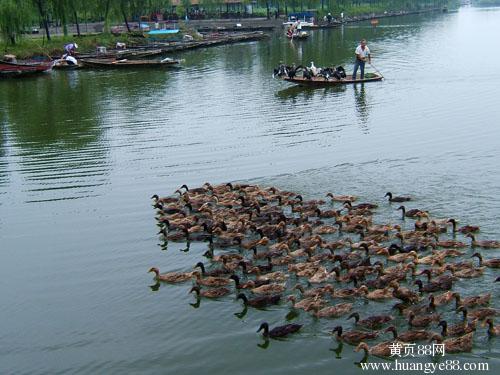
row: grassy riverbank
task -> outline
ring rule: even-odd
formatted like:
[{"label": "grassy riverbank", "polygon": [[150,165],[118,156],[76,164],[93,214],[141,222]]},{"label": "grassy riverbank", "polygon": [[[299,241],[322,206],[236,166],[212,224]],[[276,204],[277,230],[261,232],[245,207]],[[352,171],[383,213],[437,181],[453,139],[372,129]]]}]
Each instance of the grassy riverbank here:
[{"label": "grassy riverbank", "polygon": [[62,54],[64,45],[71,42],[75,42],[79,45],[78,52],[81,53],[91,52],[95,51],[97,46],[105,46],[109,48],[114,47],[117,42],[123,42],[129,45],[138,44],[141,40],[144,44],[143,38],[132,37],[125,34],[120,36],[115,36],[111,34],[96,34],[94,35],[88,35],[80,37],[66,36],[53,36],[49,42],[45,38],[37,37],[26,37],[22,39],[15,45],[6,45],[3,41],[0,45],[2,54],[14,54],[20,59],[29,58],[35,56],[57,56]]}]

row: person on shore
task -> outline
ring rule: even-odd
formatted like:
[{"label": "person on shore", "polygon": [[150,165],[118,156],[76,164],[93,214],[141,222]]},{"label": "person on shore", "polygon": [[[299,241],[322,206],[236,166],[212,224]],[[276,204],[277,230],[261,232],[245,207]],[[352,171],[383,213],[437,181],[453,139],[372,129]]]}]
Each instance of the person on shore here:
[{"label": "person on shore", "polygon": [[70,55],[68,56],[73,56],[75,53],[76,49],[78,49],[78,45],[75,43],[68,43],[70,44],[66,44],[64,47],[65,54]]},{"label": "person on shore", "polygon": [[360,75],[361,79],[364,79],[364,70],[366,61],[371,62],[371,54],[365,39],[361,39],[360,44],[356,49],[355,52],[356,57],[354,67],[352,78],[354,80],[356,80],[357,70],[360,69]]},{"label": "person on shore", "polygon": [[326,17],[328,25],[329,23],[330,25],[332,21],[332,17],[331,13],[328,13]]},{"label": "person on shore", "polygon": [[79,46],[75,43],[70,43],[64,46],[64,53],[61,59],[63,61],[67,64],[70,65],[77,65],[78,63],[75,57],[74,58],[75,52],[75,51],[78,47]]}]

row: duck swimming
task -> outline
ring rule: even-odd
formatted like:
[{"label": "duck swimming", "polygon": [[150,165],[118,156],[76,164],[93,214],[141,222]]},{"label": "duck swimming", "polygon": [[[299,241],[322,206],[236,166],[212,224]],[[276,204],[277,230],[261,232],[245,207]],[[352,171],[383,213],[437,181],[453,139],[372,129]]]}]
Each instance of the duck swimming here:
[{"label": "duck swimming", "polygon": [[219,298],[226,295],[230,294],[232,292],[228,289],[223,287],[221,288],[213,289],[201,290],[199,286],[193,286],[189,292],[189,293],[196,292],[197,297],[215,298]]},{"label": "duck swimming", "polygon": [[297,332],[302,328],[302,324],[288,324],[281,326],[274,327],[273,329],[269,330],[269,326],[267,322],[263,322],[257,331],[259,333],[262,329],[264,338],[279,338],[288,336],[290,334]]},{"label": "duck swimming", "polygon": [[452,279],[446,279],[441,282],[429,282],[425,285],[422,284],[424,283],[420,280],[418,279],[413,283],[418,286],[419,290],[419,292],[423,293],[424,292],[434,292],[444,290],[448,290],[452,289],[453,284]]},{"label": "duck swimming", "polygon": [[470,352],[472,349],[473,340],[473,336],[474,332],[469,332],[471,333],[455,338],[447,339],[443,341],[442,337],[439,335],[434,335],[431,339],[431,341],[436,341],[440,343],[444,344],[446,353],[451,353]]},{"label": "duck swimming", "polygon": [[251,289],[251,292],[255,294],[270,294],[281,293],[285,290],[285,286],[284,284],[270,283],[271,284],[262,285],[258,287]]},{"label": "duck swimming", "polygon": [[491,337],[500,335],[500,326],[494,326],[493,320],[491,319],[487,319],[486,322],[488,325],[488,335]]},{"label": "duck swimming", "polygon": [[454,298],[454,294],[452,291],[448,291],[441,294],[437,295],[430,294],[428,297],[434,306],[439,306],[450,303],[453,299]]},{"label": "duck swimming", "polygon": [[481,295],[465,297],[464,299],[461,299],[460,293],[456,292],[452,294],[456,301],[456,307],[457,311],[460,307],[469,308],[467,307],[472,307],[480,305],[487,305],[489,302],[491,297],[491,293],[489,293]]},{"label": "duck swimming", "polygon": [[457,312],[462,312],[464,320],[466,320],[468,316],[473,318],[477,318],[479,320],[483,320],[489,317],[494,316],[498,314],[497,310],[493,308],[482,308],[475,310],[469,312],[467,308],[464,306],[460,306],[457,310]]},{"label": "duck swimming", "polygon": [[155,273],[155,280],[170,283],[178,283],[187,281],[191,279],[193,275],[193,272],[172,272],[164,274],[160,274],[159,268],[153,267],[148,271],[148,273],[153,272]]},{"label": "duck swimming", "polygon": [[479,260],[479,265],[480,267],[485,266],[491,268],[500,268],[500,258],[497,258],[485,260],[484,261],[480,253],[476,252],[470,257],[477,257]]},{"label": "duck swimming", "polygon": [[447,222],[452,224],[452,230],[454,233],[457,232],[464,233],[462,234],[473,233],[477,232],[480,230],[479,226],[474,226],[468,225],[461,227],[457,229],[457,223],[455,219],[452,218],[448,220],[449,221]]},{"label": "duck swimming", "polygon": [[194,268],[200,268],[203,276],[218,276],[228,274],[232,271],[230,270],[225,268],[210,270],[211,271],[206,271],[204,264],[202,262],[198,262],[195,266]]},{"label": "duck swimming", "polygon": [[384,197],[388,197],[388,201],[391,202],[403,202],[410,201],[411,199],[410,197],[398,196],[393,197],[393,195],[391,192],[387,192]]},{"label": "duck swimming", "polygon": [[402,205],[396,210],[401,210],[402,212],[402,218],[404,221],[405,217],[413,218],[420,217],[424,217],[428,216],[428,213],[425,211],[418,209],[416,209],[406,210],[406,206]]},{"label": "duck swimming", "polygon": [[[380,222],[375,212],[376,204],[368,203],[354,204],[355,196],[337,196],[329,193],[327,203],[320,199],[310,200],[294,192],[248,184],[205,184],[200,188],[183,187],[171,196],[161,197],[157,194],[153,197],[157,222],[165,240],[199,242],[209,259],[196,265],[194,272],[173,272],[163,275],[152,269],[157,280],[174,283],[188,281],[196,276],[195,284],[190,291],[198,297],[217,298],[230,294],[233,289],[227,286],[234,280],[237,300],[250,307],[261,308],[280,304],[282,300],[292,301],[295,308],[302,308],[311,313],[313,320],[328,318],[354,319],[352,325],[366,330],[344,332],[340,326],[334,331],[340,340],[355,344],[367,354],[386,356],[393,341],[441,340],[454,350],[467,350],[467,335],[473,332],[478,321],[488,319],[490,335],[497,332],[492,319],[497,313],[496,309],[483,307],[468,311],[471,307],[487,305],[494,297],[486,294],[462,297],[457,292],[465,293],[469,284],[460,279],[493,275],[486,267],[500,268],[500,259],[483,259],[481,252],[470,252],[479,261],[465,260],[466,252],[459,250],[467,243],[461,235],[471,238],[472,247],[496,248],[500,241],[478,241],[473,235],[480,227],[469,225],[459,227],[456,219],[430,217],[429,213],[420,209],[408,210],[400,205],[403,216],[415,218],[415,222],[394,224],[386,221]],[[442,328],[439,336],[427,329],[418,328],[399,334],[390,326],[385,332],[393,332],[394,339],[370,347],[364,341],[377,337],[378,332],[369,332],[389,324],[395,318],[383,312],[367,314],[353,312],[354,306],[384,305],[384,301],[373,303],[368,299],[398,301],[395,307],[401,311],[398,321],[407,320],[412,327],[428,327],[432,322]],[[279,326],[271,330],[266,323],[258,328],[266,338],[282,337],[301,329],[302,324]],[[455,324],[449,317],[451,307],[444,306],[455,299],[457,311],[473,319]],[[388,191],[384,198],[391,202],[407,202],[411,197],[397,197]],[[427,275],[427,281],[415,279],[418,274]],[[293,308],[287,315],[287,319],[299,313]],[[421,293],[409,287],[414,281]],[[338,303],[340,298],[349,298],[348,303]],[[423,293],[436,293],[423,300]],[[464,340],[449,340],[460,334]],[[445,233],[448,227],[453,227],[453,233]],[[345,286],[354,281],[353,289]],[[240,293],[245,289],[254,294]],[[390,211],[387,205],[382,210]]]},{"label": "duck swimming", "polygon": [[487,249],[500,248],[500,241],[492,240],[476,240],[475,236],[471,233],[467,233],[465,236],[471,239],[471,247],[481,247]]},{"label": "duck swimming", "polygon": [[358,312],[353,312],[347,319],[355,318],[355,322],[357,326],[358,325],[368,328],[373,329],[378,328],[384,324],[393,320],[394,320],[394,317],[389,315],[376,315],[370,316],[360,321],[360,317]]},{"label": "duck swimming", "polygon": [[229,279],[234,280],[236,289],[250,289],[265,285],[270,283],[270,280],[262,279],[250,280],[244,283],[241,283],[240,280],[239,276],[232,274],[229,278]]},{"label": "duck swimming", "polygon": [[441,336],[445,337],[448,336],[459,336],[475,331],[476,327],[476,321],[473,321],[473,323],[464,322],[449,326],[448,325],[446,320],[439,321],[438,327],[441,326],[442,328]]},{"label": "duck swimming", "polygon": [[404,342],[411,342],[427,340],[431,338],[435,333],[429,331],[423,330],[412,330],[408,331],[398,334],[396,328],[393,326],[389,326],[384,332],[392,332],[393,334],[394,340],[398,340]]},{"label": "duck swimming", "polygon": [[379,333],[377,332],[358,331],[356,330],[344,332],[342,326],[337,326],[332,330],[332,334],[337,333],[336,337],[338,341],[343,341],[351,345],[355,345],[365,340],[369,340],[377,338]]},{"label": "duck swimming", "polygon": [[430,323],[441,320],[440,319],[440,314],[431,314],[424,316],[416,316],[415,313],[411,312],[408,317],[408,323],[411,327],[415,327],[420,328],[427,327]]},{"label": "duck swimming", "polygon": [[279,295],[261,296],[249,299],[248,298],[245,294],[241,293],[239,293],[237,297],[237,299],[241,299],[243,302],[245,306],[249,306],[257,308],[262,308],[271,305],[278,305],[282,297]]},{"label": "duck swimming", "polygon": [[360,342],[354,350],[357,352],[364,349],[365,357],[372,355],[380,357],[389,357],[393,355],[392,350],[393,347],[398,344],[403,345],[403,342],[393,341],[385,341],[387,342],[382,342],[370,347],[364,342]]},{"label": "duck swimming", "polygon": [[357,200],[357,197],[352,195],[335,195],[332,193],[328,193],[327,192],[326,197],[330,197],[332,201],[343,202],[344,202],[348,201],[353,202]]},{"label": "duck swimming", "polygon": [[352,309],[353,305],[352,303],[342,303],[332,306],[328,306],[321,309],[317,306],[313,306],[313,315],[319,318],[329,318],[338,317],[346,314]]},{"label": "duck swimming", "polygon": [[209,276],[204,278],[202,278],[200,272],[193,272],[194,276],[196,276],[196,284],[199,285],[203,286],[216,287],[225,286],[229,284],[230,280],[226,278]]}]

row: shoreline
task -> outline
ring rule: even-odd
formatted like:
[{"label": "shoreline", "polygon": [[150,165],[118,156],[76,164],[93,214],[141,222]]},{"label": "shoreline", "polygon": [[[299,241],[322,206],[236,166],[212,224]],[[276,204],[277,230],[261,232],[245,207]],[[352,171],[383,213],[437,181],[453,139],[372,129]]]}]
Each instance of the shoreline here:
[{"label": "shoreline", "polygon": [[[45,38],[38,38],[28,37],[17,46],[8,46],[2,45],[5,54],[14,54],[20,59],[30,59],[41,56],[58,57],[63,53],[62,46],[71,41],[75,41],[81,45],[80,54],[95,54],[96,46],[106,46],[110,51],[114,50],[117,41],[124,41],[131,48],[147,48],[155,49],[161,47],[164,53],[182,51],[197,48],[207,48],[212,46],[264,39],[270,32],[284,28],[285,17],[273,18],[215,19],[179,21],[179,26],[183,34],[199,37],[192,41],[179,41],[175,42],[163,41],[152,42],[143,37],[137,37],[127,34],[114,35],[110,34],[96,34],[92,32],[77,37],[73,36],[56,36],[48,43]],[[312,30],[334,28],[344,25],[367,21],[374,19],[443,12],[442,8],[435,8],[415,11],[387,11],[383,13],[373,13],[343,18],[343,21],[335,20],[329,24],[321,19],[315,26],[303,26],[304,29]],[[212,33],[223,33],[215,37],[208,34]],[[205,33],[205,38],[200,38],[200,32]],[[259,32],[264,35],[256,36],[256,32]],[[242,25],[237,28],[236,24]]]}]

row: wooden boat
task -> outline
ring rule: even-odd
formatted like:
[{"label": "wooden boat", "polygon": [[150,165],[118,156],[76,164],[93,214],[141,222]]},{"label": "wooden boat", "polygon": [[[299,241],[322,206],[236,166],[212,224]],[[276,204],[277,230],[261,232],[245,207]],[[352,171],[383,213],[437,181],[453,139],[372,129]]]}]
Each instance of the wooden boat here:
[{"label": "wooden boat", "polygon": [[180,60],[169,59],[159,60],[132,60],[124,59],[120,60],[114,59],[89,59],[83,59],[79,60],[85,65],[83,66],[98,68],[127,68],[136,67],[134,68],[143,67],[162,67],[175,66],[180,64]]},{"label": "wooden boat", "polygon": [[342,85],[369,82],[380,81],[384,78],[382,75],[375,73],[366,73],[364,79],[359,79],[353,80],[351,75],[347,75],[347,77],[343,79],[339,80],[334,78],[332,79],[326,80],[322,77],[312,77],[310,80],[303,77],[295,77],[293,78],[283,77],[283,80],[303,86],[316,87],[321,87]]},{"label": "wooden boat", "polygon": [[116,57],[120,59],[131,58],[142,58],[160,55],[163,53],[161,49],[157,49],[145,50],[144,49],[138,50],[129,49],[127,50],[117,50],[116,53]]},{"label": "wooden boat", "polygon": [[138,59],[155,56],[162,55],[163,53],[162,49],[158,48],[150,49],[152,48],[136,48],[134,49],[130,49],[120,50],[116,49],[108,50],[104,53],[77,54],[74,56],[80,59],[122,59],[131,58]]},{"label": "wooden boat", "polygon": [[17,77],[47,72],[52,69],[52,62],[46,62],[48,61],[40,62],[18,62],[20,61],[12,62],[0,60],[0,77]]}]

